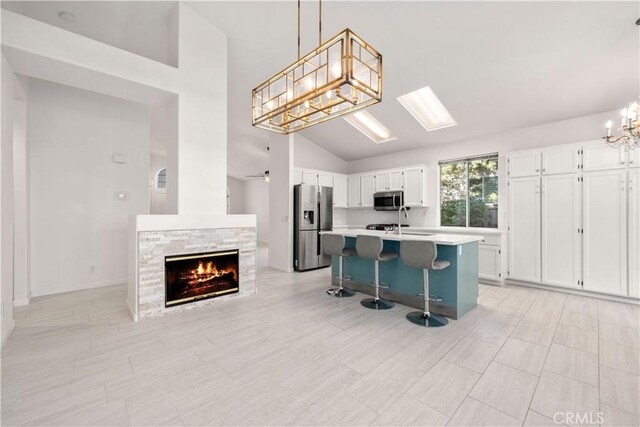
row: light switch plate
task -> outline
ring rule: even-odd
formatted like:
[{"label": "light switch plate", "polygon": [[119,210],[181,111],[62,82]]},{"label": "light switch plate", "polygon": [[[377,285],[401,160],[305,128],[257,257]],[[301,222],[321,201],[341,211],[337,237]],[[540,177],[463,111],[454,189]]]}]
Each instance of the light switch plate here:
[{"label": "light switch plate", "polygon": [[122,154],[114,153],[112,159],[112,160],[114,163],[125,164],[127,163],[127,158],[125,154]]},{"label": "light switch plate", "polygon": [[128,200],[128,194],[125,192],[120,192],[120,191],[115,193],[115,199],[119,201],[124,201]]}]

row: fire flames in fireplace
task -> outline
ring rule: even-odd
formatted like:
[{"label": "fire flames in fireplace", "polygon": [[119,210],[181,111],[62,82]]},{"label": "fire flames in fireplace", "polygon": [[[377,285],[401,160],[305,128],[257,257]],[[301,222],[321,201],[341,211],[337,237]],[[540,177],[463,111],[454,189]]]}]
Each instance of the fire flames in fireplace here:
[{"label": "fire flames in fireplace", "polygon": [[234,279],[238,280],[235,276],[235,270],[226,271],[224,268],[220,269],[216,268],[213,262],[206,262],[206,268],[201,260],[196,269],[189,272],[181,273],[181,279],[187,282],[191,286],[193,286],[211,281],[226,274],[234,274]]},{"label": "fire flames in fireplace", "polygon": [[208,298],[239,292],[238,267],[238,260],[239,254],[237,250],[229,251],[168,257],[165,258],[165,293],[166,297],[165,306],[170,306]]}]

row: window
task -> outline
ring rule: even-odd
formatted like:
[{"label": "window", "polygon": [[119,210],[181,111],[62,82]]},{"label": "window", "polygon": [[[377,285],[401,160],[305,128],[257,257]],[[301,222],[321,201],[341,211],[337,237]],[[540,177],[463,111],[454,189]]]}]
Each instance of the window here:
[{"label": "window", "polygon": [[498,228],[498,158],[497,154],[480,157],[447,161],[440,162],[440,212],[441,226],[475,227]]},{"label": "window", "polygon": [[166,168],[162,168],[157,174],[156,179],[156,188],[159,189],[166,189],[166,185],[167,181],[166,182],[167,177],[167,173]]}]

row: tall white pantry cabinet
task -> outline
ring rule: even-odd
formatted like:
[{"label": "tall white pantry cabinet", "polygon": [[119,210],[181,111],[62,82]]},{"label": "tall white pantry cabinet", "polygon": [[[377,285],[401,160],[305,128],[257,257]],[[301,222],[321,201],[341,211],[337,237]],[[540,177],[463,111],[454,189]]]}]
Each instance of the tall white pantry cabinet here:
[{"label": "tall white pantry cabinet", "polygon": [[620,296],[640,297],[640,164],[637,150],[611,148],[601,141],[593,141],[585,143],[557,146],[508,154],[508,279]]}]

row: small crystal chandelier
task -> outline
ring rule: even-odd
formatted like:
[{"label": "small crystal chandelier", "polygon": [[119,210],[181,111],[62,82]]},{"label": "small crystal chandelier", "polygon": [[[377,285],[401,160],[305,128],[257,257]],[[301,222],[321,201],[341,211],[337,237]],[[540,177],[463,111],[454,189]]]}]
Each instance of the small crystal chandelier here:
[{"label": "small crystal chandelier", "polygon": [[603,139],[608,145],[614,148],[618,148],[622,146],[626,146],[630,149],[638,148],[640,144],[640,108],[638,102],[631,102],[629,106],[621,111],[621,124],[617,129],[623,133],[619,136],[612,136],[612,129],[613,123],[610,119],[606,124],[607,134]]},{"label": "small crystal chandelier", "polygon": [[382,100],[382,55],[348,28],[322,43],[321,20],[322,4],[319,0],[319,47],[304,56],[300,56],[300,0],[298,0],[298,60],[256,87],[252,92],[252,124],[257,127],[284,134],[288,134],[378,103]]}]

